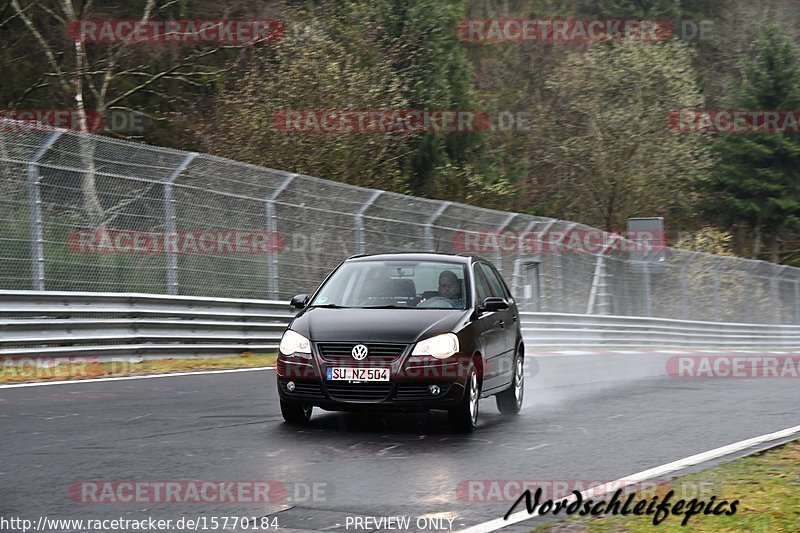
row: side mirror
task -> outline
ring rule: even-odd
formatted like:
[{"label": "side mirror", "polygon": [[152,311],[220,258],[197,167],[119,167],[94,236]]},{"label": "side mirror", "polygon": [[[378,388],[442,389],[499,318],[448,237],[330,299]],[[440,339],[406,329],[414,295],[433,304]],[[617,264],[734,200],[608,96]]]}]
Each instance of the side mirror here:
[{"label": "side mirror", "polygon": [[302,309],[306,307],[308,303],[309,296],[306,294],[299,294],[294,296],[291,300],[290,305],[295,308]]},{"label": "side mirror", "polygon": [[489,297],[485,299],[481,308],[483,311],[490,312],[499,311],[509,309],[509,305],[507,301],[503,298],[497,297]]}]

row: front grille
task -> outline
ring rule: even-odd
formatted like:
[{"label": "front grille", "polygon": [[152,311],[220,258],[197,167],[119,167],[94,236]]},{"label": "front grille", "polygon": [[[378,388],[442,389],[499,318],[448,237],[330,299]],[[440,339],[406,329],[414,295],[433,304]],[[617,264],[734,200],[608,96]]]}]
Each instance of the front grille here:
[{"label": "front grille", "polygon": [[290,395],[299,397],[320,398],[323,396],[320,382],[295,382],[295,391],[289,392],[286,388],[286,382],[282,382],[281,385],[283,391]]},{"label": "front grille", "polygon": [[434,396],[429,392],[428,388],[430,384],[404,384],[406,385],[400,384],[394,396],[396,400],[425,400],[438,398],[446,395],[450,388],[450,384],[439,384],[441,391],[438,396]]},{"label": "front grille", "polygon": [[339,382],[327,382],[326,385],[329,395],[333,398],[341,400],[358,401],[379,401],[385,399],[391,391],[392,386],[391,382],[363,382],[359,383]]},{"label": "front grille", "polygon": [[335,363],[352,363],[356,362],[370,366],[388,366],[402,355],[408,346],[404,344],[374,343],[363,343],[368,349],[368,355],[363,361],[356,361],[352,356],[352,351],[353,347],[360,343],[351,342],[349,343],[317,343],[317,350],[324,361]]}]

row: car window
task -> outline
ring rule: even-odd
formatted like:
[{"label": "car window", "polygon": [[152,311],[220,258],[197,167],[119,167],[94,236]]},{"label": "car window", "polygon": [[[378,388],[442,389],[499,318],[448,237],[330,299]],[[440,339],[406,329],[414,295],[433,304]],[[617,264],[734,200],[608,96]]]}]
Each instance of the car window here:
[{"label": "car window", "polygon": [[478,304],[482,304],[485,299],[491,295],[491,290],[488,282],[484,274],[477,264],[474,268],[475,284],[476,288],[477,300]]},{"label": "car window", "polygon": [[[311,306],[335,306],[356,308],[385,307],[464,309],[468,302],[464,281],[466,270],[462,264],[434,261],[364,261],[345,262],[319,290]],[[443,294],[441,283],[443,276],[446,280],[447,292]]]},{"label": "car window", "polygon": [[502,282],[499,278],[497,273],[490,267],[484,264],[478,264],[489,285],[490,291],[490,296],[508,299],[509,295],[507,293]]}]

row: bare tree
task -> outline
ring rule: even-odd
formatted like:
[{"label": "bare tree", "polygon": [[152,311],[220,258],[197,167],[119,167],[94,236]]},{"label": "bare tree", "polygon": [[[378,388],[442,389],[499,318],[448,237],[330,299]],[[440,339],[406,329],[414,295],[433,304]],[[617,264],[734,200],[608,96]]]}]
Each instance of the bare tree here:
[{"label": "bare tree", "polygon": [[[245,49],[259,41],[240,44],[205,43],[201,46],[183,45],[164,50],[163,46],[137,45],[131,40],[112,43],[94,43],[87,51],[87,41],[80,35],[73,39],[66,38],[80,21],[104,15],[96,12],[93,0],[78,2],[71,0],[9,0],[14,15],[23,25],[46,59],[46,67],[41,80],[23,94],[49,87],[70,107],[74,106],[77,117],[77,128],[80,133],[87,134],[97,128],[96,117],[105,117],[110,110],[131,110],[129,103],[138,97],[153,96],[163,100],[180,100],[180,95],[168,92],[168,84],[198,85],[204,77],[222,75],[236,65]],[[92,135],[80,135],[79,144],[83,168],[82,185],[83,205],[90,225],[103,231],[124,206],[147,193],[153,185],[143,186],[122,203],[111,206],[103,205],[98,190],[95,152],[97,140]],[[147,0],[137,20],[142,24],[162,16],[176,2]],[[209,66],[207,59],[225,49],[234,49],[240,52],[231,63],[221,66]]]}]

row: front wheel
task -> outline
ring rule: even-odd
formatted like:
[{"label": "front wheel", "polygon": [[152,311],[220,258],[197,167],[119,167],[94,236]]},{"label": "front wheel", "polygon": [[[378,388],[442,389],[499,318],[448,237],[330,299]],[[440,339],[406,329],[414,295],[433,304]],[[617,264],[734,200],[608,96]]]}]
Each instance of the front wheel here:
[{"label": "front wheel", "polygon": [[514,374],[511,387],[503,391],[496,395],[496,401],[498,409],[503,415],[515,415],[519,413],[522,407],[524,390],[523,357],[519,353],[515,359],[514,368]]},{"label": "front wheel", "polygon": [[308,423],[310,420],[313,408],[311,405],[306,406],[289,404],[280,399],[280,405],[282,416],[287,423],[297,425],[302,425]]},{"label": "front wheel", "polygon": [[460,432],[472,432],[477,425],[480,388],[476,370],[473,364],[469,369],[465,386],[467,386],[462,399],[458,406],[448,411],[450,423],[453,429]]}]

